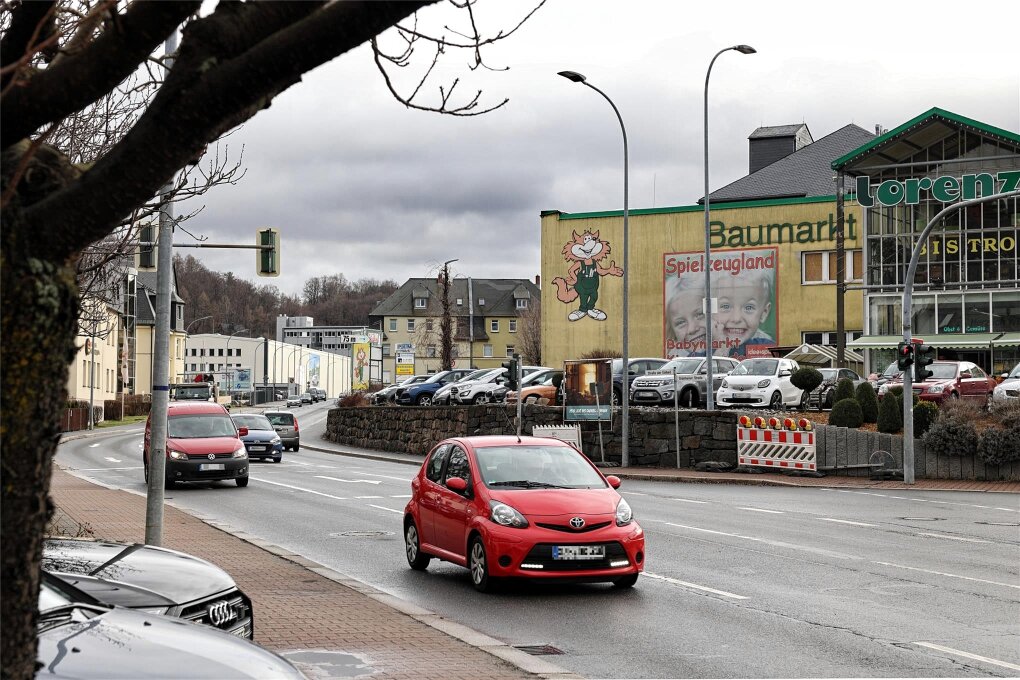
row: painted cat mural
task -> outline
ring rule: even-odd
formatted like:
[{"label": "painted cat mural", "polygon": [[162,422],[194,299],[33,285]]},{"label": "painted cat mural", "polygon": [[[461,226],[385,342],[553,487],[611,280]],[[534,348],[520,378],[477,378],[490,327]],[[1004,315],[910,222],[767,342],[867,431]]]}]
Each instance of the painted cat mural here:
[{"label": "painted cat mural", "polygon": [[609,242],[600,240],[598,231],[592,232],[586,230],[580,236],[576,231],[572,231],[572,240],[567,242],[562,249],[562,253],[567,261],[571,262],[566,277],[555,277],[553,283],[557,289],[557,299],[565,304],[579,299],[579,309],[572,311],[568,316],[569,321],[576,321],[586,316],[601,321],[607,318],[605,312],[595,307],[597,301],[600,278],[607,275],[623,276],[623,269],[615,265],[615,261],[611,260],[608,266],[600,265],[611,252]]}]

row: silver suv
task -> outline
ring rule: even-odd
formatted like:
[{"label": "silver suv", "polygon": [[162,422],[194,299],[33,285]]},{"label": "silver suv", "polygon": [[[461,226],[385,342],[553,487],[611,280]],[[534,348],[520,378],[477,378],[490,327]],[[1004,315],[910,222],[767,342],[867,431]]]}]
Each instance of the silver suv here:
[{"label": "silver suv", "polygon": [[[707,365],[705,357],[683,357],[673,359],[658,369],[650,371],[634,379],[631,386],[630,398],[633,405],[673,406],[675,397],[681,407],[694,408],[707,403],[706,390]],[[723,379],[739,362],[733,359],[716,356],[713,360],[713,378],[714,388],[718,389]],[[673,373],[675,368],[676,374],[675,384]]]}]

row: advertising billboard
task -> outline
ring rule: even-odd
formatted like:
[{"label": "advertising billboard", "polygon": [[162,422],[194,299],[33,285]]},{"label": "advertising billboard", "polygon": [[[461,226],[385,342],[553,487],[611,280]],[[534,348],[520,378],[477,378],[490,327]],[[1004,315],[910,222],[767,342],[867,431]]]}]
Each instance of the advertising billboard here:
[{"label": "advertising billboard", "polygon": [[565,361],[563,384],[565,390],[564,399],[564,421],[611,421],[612,380],[611,359],[595,359],[579,361]]},{"label": "advertising billboard", "polygon": [[353,372],[352,389],[356,391],[363,391],[369,389],[370,376],[369,371],[370,347],[369,343],[365,342],[360,342],[352,345],[352,368]]},{"label": "advertising billboard", "polygon": [[[771,356],[768,348],[776,346],[778,334],[778,298],[777,289],[778,247],[732,250],[717,250],[711,252],[711,296],[718,302],[712,317],[712,354],[739,358]],[[663,276],[663,357],[706,356],[705,274],[706,270],[704,252],[665,253]]]}]

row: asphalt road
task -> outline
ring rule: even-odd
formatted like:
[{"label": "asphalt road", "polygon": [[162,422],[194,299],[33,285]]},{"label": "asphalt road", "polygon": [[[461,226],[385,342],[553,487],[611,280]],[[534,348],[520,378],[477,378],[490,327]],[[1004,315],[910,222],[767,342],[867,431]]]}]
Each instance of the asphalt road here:
[{"label": "asphalt road", "polygon": [[[243,490],[228,482],[168,490],[173,503],[265,539],[513,645],[550,645],[564,652],[549,661],[591,677],[703,678],[898,677],[1018,677],[1020,666],[1020,495],[910,491],[889,493],[843,490],[625,481],[621,489],[647,533],[647,570],[633,590],[619,591],[607,585],[552,586],[513,583],[494,596],[475,593],[463,568],[434,561],[425,574],[408,569],[402,552],[401,515],[416,467],[302,450],[285,453],[283,464],[253,463],[251,485]],[[140,429],[62,444],[56,460],[78,474],[143,494]],[[297,409],[304,444],[313,444],[322,434],[328,403]]]}]

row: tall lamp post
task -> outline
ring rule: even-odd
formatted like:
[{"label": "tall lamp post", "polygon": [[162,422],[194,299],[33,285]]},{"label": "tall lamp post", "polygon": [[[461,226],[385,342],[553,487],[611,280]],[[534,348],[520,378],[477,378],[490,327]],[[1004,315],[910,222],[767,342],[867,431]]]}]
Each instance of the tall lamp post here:
[{"label": "tall lamp post", "polygon": [[711,290],[711,275],[710,258],[711,254],[710,239],[709,163],[709,126],[708,89],[712,67],[719,56],[725,52],[732,50],[745,54],[752,54],[757,52],[750,46],[741,44],[725,48],[716,53],[712,59],[706,74],[704,98],[704,235],[705,305],[706,339],[706,410],[713,410],[715,401],[712,357],[714,353],[712,329],[713,319],[713,310]]},{"label": "tall lamp post", "polygon": [[190,330],[192,326],[201,321],[212,318],[212,315],[208,315],[195,319],[187,325],[185,332],[184,347],[184,363],[185,361],[183,380],[187,381],[187,346]]},{"label": "tall lamp post", "polygon": [[573,82],[582,83],[600,94],[611,106],[619,121],[623,137],[624,166],[623,255],[623,288],[622,355],[622,402],[621,435],[622,439],[621,454],[621,465],[625,467],[629,466],[629,402],[630,382],[629,378],[628,335],[629,318],[628,314],[629,242],[629,204],[628,199],[629,191],[628,148],[626,129],[621,115],[615,104],[603,91],[587,82],[584,75],[571,71],[560,71],[559,75]]}]

